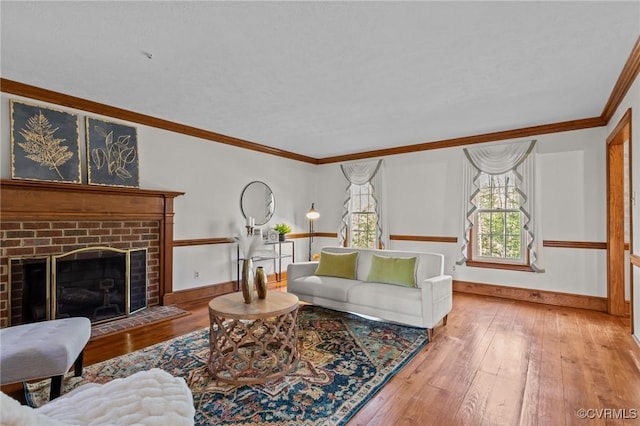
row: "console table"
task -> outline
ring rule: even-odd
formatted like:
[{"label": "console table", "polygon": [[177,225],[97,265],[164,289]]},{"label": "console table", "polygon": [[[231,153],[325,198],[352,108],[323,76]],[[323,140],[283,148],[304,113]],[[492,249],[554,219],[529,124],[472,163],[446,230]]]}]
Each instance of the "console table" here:
[{"label": "console table", "polygon": [[298,342],[298,296],[285,292],[273,291],[268,293],[266,299],[258,299],[250,304],[246,304],[241,293],[232,293],[214,298],[209,302],[210,330],[210,354],[208,364],[208,370],[212,377],[220,381],[233,384],[252,384],[261,383],[281,377],[293,369],[299,361]]},{"label": "console table", "polygon": [[[256,262],[272,260],[274,267],[274,272],[276,277],[276,281],[279,282],[282,280],[282,258],[291,258],[291,262],[295,262],[295,244],[293,240],[284,240],[286,241],[266,242],[264,244],[265,246],[273,248],[273,255],[261,255],[252,257],[253,262]],[[237,286],[236,290],[240,291],[240,265],[245,259],[241,258],[239,246],[237,246]],[[283,253],[283,246],[291,244],[291,253]]]}]

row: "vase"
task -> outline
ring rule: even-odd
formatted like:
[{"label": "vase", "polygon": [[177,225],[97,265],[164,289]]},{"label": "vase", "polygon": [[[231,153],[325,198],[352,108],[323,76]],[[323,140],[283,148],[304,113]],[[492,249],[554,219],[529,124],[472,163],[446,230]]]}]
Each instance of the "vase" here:
[{"label": "vase", "polygon": [[244,302],[248,304],[252,303],[254,299],[254,286],[255,288],[254,278],[253,261],[250,259],[244,259],[243,264],[242,271],[241,288],[243,296]]},{"label": "vase", "polygon": [[267,282],[267,278],[263,267],[257,267],[255,274],[255,285],[259,299],[265,299],[267,294],[267,289],[268,285]]},{"label": "vase", "polygon": [[279,233],[279,241],[282,242],[286,240],[286,234],[284,233]]}]

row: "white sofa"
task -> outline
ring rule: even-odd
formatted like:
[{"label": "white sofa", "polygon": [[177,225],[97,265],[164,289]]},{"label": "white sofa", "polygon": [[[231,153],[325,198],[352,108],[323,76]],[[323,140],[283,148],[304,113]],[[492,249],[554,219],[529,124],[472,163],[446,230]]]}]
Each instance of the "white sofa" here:
[{"label": "white sofa", "polygon": [[[419,252],[363,249],[339,247],[325,247],[321,251],[332,253],[343,253],[358,252],[356,279],[314,275],[319,262],[301,262],[289,264],[287,270],[287,291],[298,296],[300,300],[332,309],[366,315],[389,321],[428,329],[428,340],[432,340],[434,327],[441,321],[446,325],[447,317],[452,308],[452,277],[444,274],[444,256],[440,254]],[[399,285],[367,282],[372,260],[374,254],[386,257],[417,257],[417,262],[415,275],[416,281],[416,288]]]}]

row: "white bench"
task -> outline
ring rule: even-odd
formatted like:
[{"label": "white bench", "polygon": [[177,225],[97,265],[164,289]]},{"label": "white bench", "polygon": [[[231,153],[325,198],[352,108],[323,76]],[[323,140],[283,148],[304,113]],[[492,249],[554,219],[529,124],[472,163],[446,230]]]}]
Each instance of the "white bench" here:
[{"label": "white bench", "polygon": [[24,324],[0,329],[0,384],[4,385],[36,379],[51,377],[51,385],[50,400],[59,397],[62,391],[63,378],[73,364],[75,367],[75,376],[81,376],[83,367],[83,350],[91,335],[91,323],[88,318],[80,317],[69,318]]}]

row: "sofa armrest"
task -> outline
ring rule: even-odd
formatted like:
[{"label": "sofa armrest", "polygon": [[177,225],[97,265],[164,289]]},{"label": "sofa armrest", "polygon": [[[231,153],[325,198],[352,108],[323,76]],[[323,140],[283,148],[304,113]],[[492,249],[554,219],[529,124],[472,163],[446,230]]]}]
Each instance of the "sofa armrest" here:
[{"label": "sofa armrest", "polygon": [[426,286],[447,286],[448,281],[448,287],[452,290],[452,277],[448,275],[438,275],[440,276],[431,277],[423,280],[416,283],[418,288],[422,288]]},{"label": "sofa armrest", "polygon": [[293,280],[297,278],[314,275],[318,265],[318,261],[312,261],[308,262],[300,262],[292,263],[287,266],[287,280]]},{"label": "sofa armrest", "polygon": [[418,283],[418,287],[422,290],[423,319],[427,328],[432,328],[450,312],[452,308],[452,277],[448,275],[441,275],[426,279]]}]

